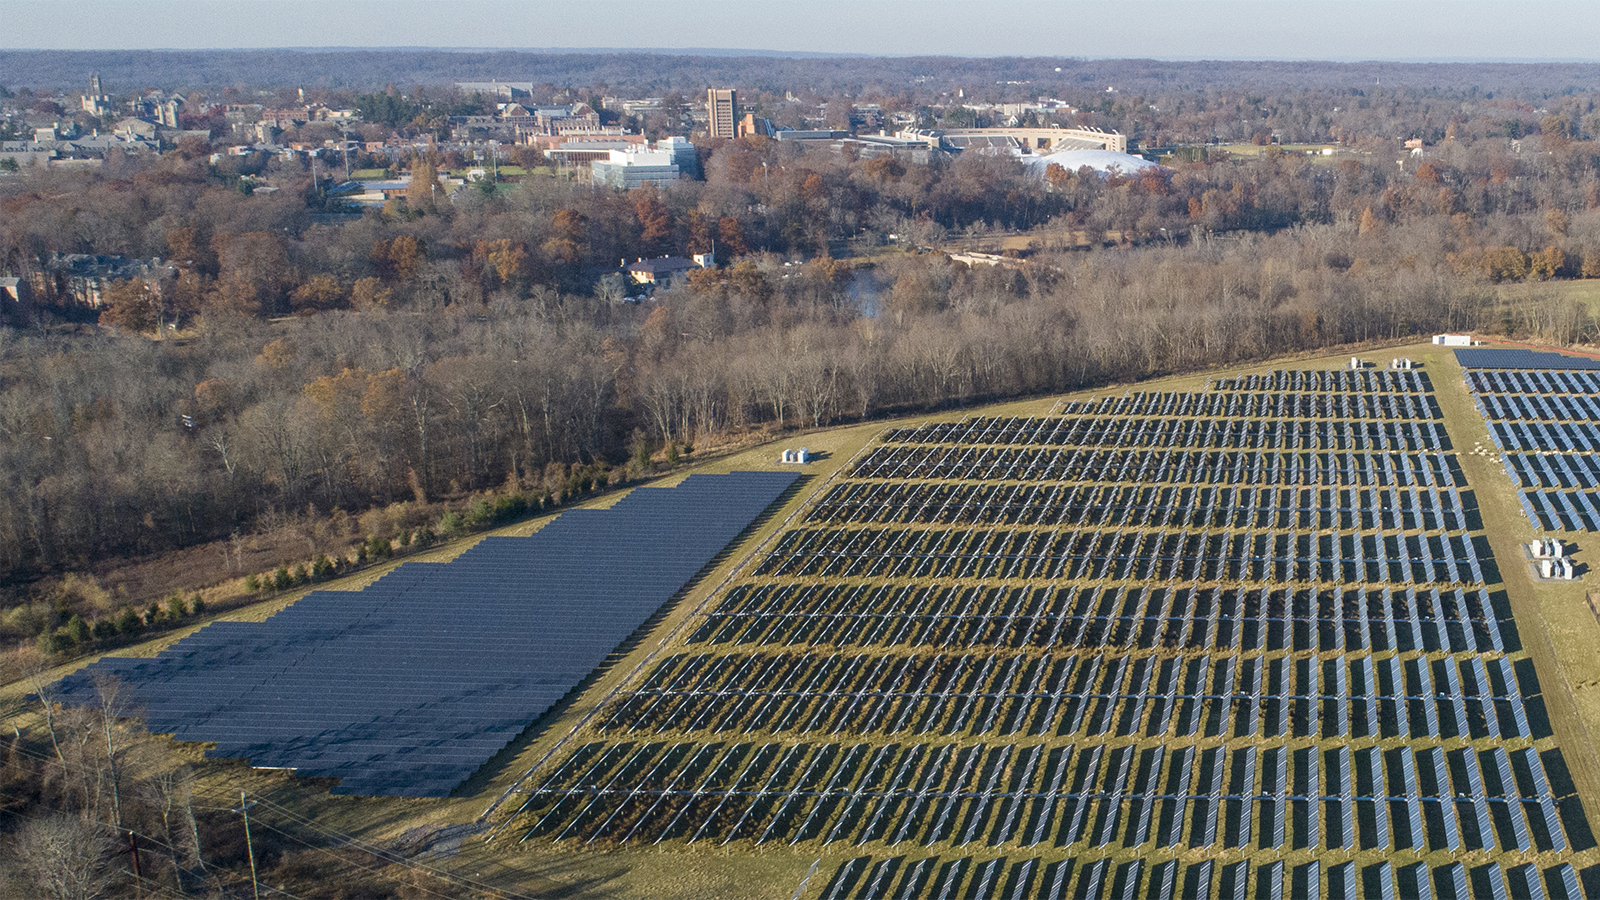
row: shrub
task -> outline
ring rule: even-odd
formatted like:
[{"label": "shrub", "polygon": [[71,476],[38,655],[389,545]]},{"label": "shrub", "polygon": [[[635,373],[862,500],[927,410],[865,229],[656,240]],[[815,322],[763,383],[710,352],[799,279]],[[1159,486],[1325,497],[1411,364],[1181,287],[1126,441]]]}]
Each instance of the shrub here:
[{"label": "shrub", "polygon": [[462,516],[453,511],[449,511],[441,518],[438,531],[447,538],[454,537],[462,532],[463,526]]},{"label": "shrub", "polygon": [[375,560],[389,558],[392,554],[392,549],[389,541],[376,535],[372,535],[367,539],[366,548],[368,558]]},{"label": "shrub", "polygon": [[471,505],[465,517],[466,526],[473,529],[479,529],[491,523],[494,518],[494,510],[487,498],[480,498]]},{"label": "shrub", "polygon": [[83,646],[89,644],[91,640],[91,632],[89,626],[80,616],[75,614],[69,620],[64,629],[66,638],[75,646]]},{"label": "shrub", "polygon": [[437,539],[435,534],[431,528],[427,526],[423,526],[416,531],[413,540],[413,544],[419,548],[425,548],[431,546]]},{"label": "shrub", "polygon": [[197,592],[191,599],[190,605],[193,615],[198,616],[202,615],[206,610],[206,605],[202,596]]},{"label": "shrub", "polygon": [[262,578],[253,572],[245,577],[244,585],[248,592],[253,593],[259,592],[263,588]]},{"label": "shrub", "polygon": [[137,613],[129,606],[124,606],[119,610],[115,622],[116,632],[124,636],[135,636],[141,634],[144,629],[144,624]]},{"label": "shrub", "polygon": [[97,641],[110,641],[117,637],[118,631],[116,624],[110,619],[103,619],[94,623],[92,630],[92,636]]},{"label": "shrub", "polygon": [[529,505],[529,498],[520,492],[500,496],[495,502],[493,509],[494,522],[501,523],[517,518],[527,512]]},{"label": "shrub", "polygon": [[334,562],[324,553],[319,555],[313,563],[311,571],[311,577],[314,582],[322,582],[331,579],[335,573]]},{"label": "shrub", "polygon": [[174,594],[167,600],[166,615],[169,620],[175,622],[180,621],[188,615],[189,611],[188,607],[183,597],[178,594]]},{"label": "shrub", "polygon": [[55,625],[56,613],[49,604],[41,602],[31,602],[6,610],[0,620],[0,636],[15,639],[31,639],[51,629]]}]

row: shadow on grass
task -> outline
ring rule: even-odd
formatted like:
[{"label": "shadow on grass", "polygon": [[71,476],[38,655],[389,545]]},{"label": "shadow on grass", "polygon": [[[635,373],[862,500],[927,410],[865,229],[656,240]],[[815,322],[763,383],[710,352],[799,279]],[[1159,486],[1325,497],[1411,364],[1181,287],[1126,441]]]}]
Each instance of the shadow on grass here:
[{"label": "shadow on grass", "polygon": [[[1553,793],[1558,798],[1557,805],[1559,816],[1573,851],[1579,852],[1596,847],[1597,843],[1568,768],[1560,749],[1552,749],[1540,755]],[[1600,896],[1600,893],[1590,892],[1594,896]]]}]

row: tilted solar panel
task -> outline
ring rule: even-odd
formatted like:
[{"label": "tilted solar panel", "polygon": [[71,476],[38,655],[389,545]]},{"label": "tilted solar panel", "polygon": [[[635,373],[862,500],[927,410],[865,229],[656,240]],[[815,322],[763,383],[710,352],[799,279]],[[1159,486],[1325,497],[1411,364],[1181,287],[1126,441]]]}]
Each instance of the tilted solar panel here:
[{"label": "tilted solar panel", "polygon": [[217,743],[213,756],[247,758],[256,766],[296,769],[300,774],[343,779],[334,793],[443,797],[570,691],[785,492],[799,476],[786,472],[738,472],[727,475],[692,475],[675,488],[635,490],[609,509],[568,511],[528,538],[487,537],[449,564],[406,563],[359,592],[316,591],[261,623],[216,622],[149,659],[107,658],[55,684],[50,697],[68,703],[96,703],[95,675],[114,675],[130,686],[150,728],[186,740]]}]

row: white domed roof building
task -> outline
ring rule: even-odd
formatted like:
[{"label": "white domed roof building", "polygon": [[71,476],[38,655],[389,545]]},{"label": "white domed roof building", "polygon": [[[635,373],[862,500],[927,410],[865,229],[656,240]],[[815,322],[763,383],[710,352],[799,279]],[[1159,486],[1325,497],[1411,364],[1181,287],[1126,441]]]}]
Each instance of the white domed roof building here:
[{"label": "white domed roof building", "polygon": [[1105,175],[1114,171],[1122,175],[1135,175],[1147,169],[1161,169],[1159,165],[1134,155],[1101,149],[1071,149],[1053,153],[1024,157],[1024,161],[1031,171],[1042,176],[1050,164],[1058,164],[1071,173],[1087,166]]}]

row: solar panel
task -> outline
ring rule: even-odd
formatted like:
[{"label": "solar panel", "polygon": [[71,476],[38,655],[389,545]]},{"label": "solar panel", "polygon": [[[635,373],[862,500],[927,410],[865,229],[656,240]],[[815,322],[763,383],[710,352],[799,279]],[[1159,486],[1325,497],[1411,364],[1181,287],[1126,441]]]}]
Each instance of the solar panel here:
[{"label": "solar panel", "polygon": [[1415,863],[1400,868],[1400,897],[1414,897],[1418,900],[1433,900],[1433,885],[1428,882],[1428,863]]},{"label": "solar panel", "polygon": [[795,473],[738,472],[727,475],[693,475],[673,489],[636,489],[608,510],[569,510],[528,538],[487,537],[449,564],[406,563],[359,592],[315,591],[261,623],[216,622],[149,659],[106,658],[57,683],[53,698],[69,704],[96,703],[95,675],[116,675],[129,684],[151,730],[218,745],[208,755],[249,759],[256,766],[295,769],[299,774],[342,779],[334,793],[413,796],[444,796],[577,685],[796,481]]},{"label": "solar panel", "polygon": [[1583,891],[1575,870],[1570,864],[1562,863],[1555,867],[1550,876],[1551,885],[1559,884],[1560,890],[1568,900],[1580,900],[1583,896]]},{"label": "solar panel", "polygon": [[1379,886],[1379,894],[1382,900],[1396,900],[1397,894],[1393,868],[1389,862],[1385,861],[1377,864],[1376,869],[1376,876]]},{"label": "solar panel", "polygon": [[1223,865],[1219,888],[1219,899],[1224,900],[1246,900],[1251,896],[1248,883],[1249,864],[1246,860],[1234,863]]},{"label": "solar panel", "polygon": [[1111,864],[1109,859],[1100,859],[1086,866],[1079,880],[1077,895],[1085,897],[1101,897],[1105,889],[1105,876]]},{"label": "solar panel", "polygon": [[1147,894],[1155,900],[1174,900],[1177,887],[1177,880],[1178,862],[1174,860],[1169,860],[1157,864],[1153,867],[1147,888]]},{"label": "solar panel", "polygon": [[1258,884],[1256,896],[1270,900],[1282,900],[1284,893],[1284,863],[1280,860],[1258,867],[1257,874]]},{"label": "solar panel", "polygon": [[1329,866],[1328,874],[1329,894],[1330,900],[1357,900],[1361,892],[1361,886],[1354,862],[1345,862]]},{"label": "solar panel", "polygon": [[1547,896],[1537,867],[1532,864],[1525,864],[1511,868],[1511,875],[1514,893],[1530,900],[1546,900]]},{"label": "solar panel", "polygon": [[1501,867],[1492,862],[1482,867],[1484,877],[1488,880],[1490,888],[1490,895],[1493,900],[1509,900],[1509,891]]}]

